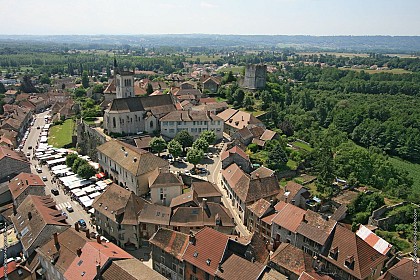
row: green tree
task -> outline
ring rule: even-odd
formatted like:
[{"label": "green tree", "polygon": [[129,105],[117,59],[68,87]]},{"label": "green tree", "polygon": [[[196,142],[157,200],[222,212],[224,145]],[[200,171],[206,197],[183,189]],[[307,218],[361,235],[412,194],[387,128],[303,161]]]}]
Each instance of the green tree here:
[{"label": "green tree", "polygon": [[104,84],[95,84],[95,86],[93,88],[93,93],[103,93],[104,88],[103,85]]},{"label": "green tree", "polygon": [[154,137],[150,142],[150,146],[153,151],[158,153],[159,157],[160,155],[160,153],[165,149],[167,145],[165,140],[161,137]]},{"label": "green tree", "polygon": [[187,161],[192,164],[194,165],[194,169],[196,169],[196,165],[199,163],[200,163],[204,156],[204,152],[202,150],[194,148],[192,148],[188,150],[187,155]]},{"label": "green tree", "polygon": [[84,163],[80,165],[79,166],[77,170],[77,174],[80,176],[84,179],[88,179],[95,175],[96,171],[89,163]]},{"label": "green tree", "polygon": [[207,142],[210,145],[214,144],[214,143],[216,139],[216,134],[215,132],[210,130],[207,130],[205,131],[200,134],[200,138],[204,138]]},{"label": "green tree", "polygon": [[231,83],[232,82],[236,81],[236,78],[234,76],[232,71],[229,71],[225,78],[223,80],[223,84]]},{"label": "green tree", "polygon": [[66,86],[64,83],[61,85],[61,89],[64,90]]},{"label": "green tree", "polygon": [[317,191],[323,194],[327,197],[331,197],[333,193],[333,186],[332,184],[335,177],[335,168],[333,156],[333,153],[328,145],[324,142],[319,148],[315,150],[315,163],[314,161],[315,168],[318,174],[316,184]]},{"label": "green tree", "polygon": [[182,152],[182,146],[179,142],[174,139],[170,141],[167,146],[169,153],[172,154],[173,157],[176,158],[180,156]]},{"label": "green tree", "polygon": [[79,87],[75,89],[74,92],[75,97],[78,98],[86,96],[86,91],[83,87]]},{"label": "green tree", "polygon": [[270,106],[273,101],[273,99],[269,91],[263,90],[260,96],[260,100],[262,101],[261,108],[263,110],[265,110],[270,107]]},{"label": "green tree", "polygon": [[83,71],[82,78],[82,85],[84,88],[88,88],[89,86],[89,80],[88,73],[87,71]]},{"label": "green tree", "polygon": [[78,157],[78,158],[75,159],[71,168],[72,170],[72,172],[77,173],[79,166],[84,165],[82,164],[87,163],[87,161],[83,159]]},{"label": "green tree", "polygon": [[243,102],[243,106],[246,110],[251,111],[253,110],[253,105],[255,104],[253,96],[252,96],[248,94],[249,95],[246,95]]},{"label": "green tree", "polygon": [[72,167],[74,163],[74,162],[78,157],[78,155],[74,153],[71,153],[67,155],[66,158],[66,164],[68,167]]},{"label": "green tree", "polygon": [[192,148],[202,150],[203,152],[207,152],[209,145],[207,141],[206,140],[206,139],[199,137],[201,138],[199,138],[193,143]]},{"label": "green tree", "polygon": [[191,144],[192,146],[194,140],[193,136],[190,135],[187,130],[183,130],[179,132],[178,132],[174,139],[179,142],[182,146],[185,152],[185,148],[187,147],[191,147]]},{"label": "green tree", "polygon": [[41,76],[39,80],[40,83],[43,84],[49,84],[47,85],[51,84],[51,81],[48,75],[46,74],[45,74]]},{"label": "green tree", "polygon": [[3,83],[0,82],[0,94],[2,94],[6,92],[6,89]]},{"label": "green tree", "polygon": [[153,93],[154,92],[153,87],[151,83],[148,83],[146,91],[147,95],[149,95]]},{"label": "green tree", "polygon": [[284,143],[276,140],[267,141],[265,148],[264,148],[268,155],[266,162],[269,168],[276,170],[280,170],[284,168],[285,167],[288,160],[288,158]]}]

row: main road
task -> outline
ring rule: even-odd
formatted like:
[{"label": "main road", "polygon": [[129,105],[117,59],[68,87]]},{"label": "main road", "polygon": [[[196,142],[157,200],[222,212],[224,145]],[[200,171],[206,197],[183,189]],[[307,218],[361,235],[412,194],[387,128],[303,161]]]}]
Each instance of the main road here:
[{"label": "main road", "polygon": [[[89,224],[90,218],[90,214],[85,211],[82,207],[77,201],[73,201],[69,195],[64,194],[64,191],[57,184],[52,182],[52,177],[48,168],[46,165],[41,166],[42,173],[37,173],[36,169],[39,165],[37,160],[33,158],[37,145],[39,139],[42,131],[43,126],[46,124],[45,120],[45,116],[48,115],[49,111],[44,112],[34,116],[35,120],[34,125],[30,128],[30,132],[24,146],[22,151],[26,154],[30,153],[31,170],[33,174],[37,174],[41,177],[46,176],[48,180],[44,182],[46,185],[45,191],[46,195],[51,195],[55,201],[58,209],[62,211],[67,213],[68,217],[66,221],[71,225],[73,225],[80,219],[85,220],[88,227],[90,231],[95,231],[93,226]],[[59,189],[59,195],[56,196],[51,193],[52,189]],[[71,206],[74,210],[74,212],[68,212],[66,209],[67,206]],[[33,149],[29,149],[30,146]]]}]

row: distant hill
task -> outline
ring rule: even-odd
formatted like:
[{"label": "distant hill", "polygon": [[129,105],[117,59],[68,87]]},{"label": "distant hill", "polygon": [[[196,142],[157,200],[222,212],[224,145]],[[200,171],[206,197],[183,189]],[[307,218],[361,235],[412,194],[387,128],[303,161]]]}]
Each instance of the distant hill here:
[{"label": "distant hill", "polygon": [[42,44],[46,43],[51,44],[65,44],[71,47],[75,45],[81,46],[87,48],[105,49],[110,47],[124,45],[148,47],[159,47],[163,46],[180,47],[232,48],[293,48],[297,50],[326,51],[386,52],[396,52],[403,53],[420,52],[420,36],[308,36],[298,35],[294,36],[282,35],[219,35],[197,34],[173,35],[166,35],[50,35],[41,36],[21,35],[0,35],[0,46],[15,43],[29,42]]}]

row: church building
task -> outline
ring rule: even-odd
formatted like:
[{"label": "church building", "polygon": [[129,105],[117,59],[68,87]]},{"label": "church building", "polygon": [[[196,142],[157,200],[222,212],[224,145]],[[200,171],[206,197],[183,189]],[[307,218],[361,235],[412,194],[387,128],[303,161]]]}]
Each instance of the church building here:
[{"label": "church building", "polygon": [[160,126],[159,119],[172,111],[176,111],[175,102],[171,94],[153,96],[141,97],[135,96],[134,89],[134,71],[121,70],[117,65],[115,58],[114,60],[114,75],[116,90],[116,98],[112,100],[110,106],[105,110],[103,124],[106,133],[129,134],[133,134],[141,132],[153,133],[155,130],[159,130]]}]

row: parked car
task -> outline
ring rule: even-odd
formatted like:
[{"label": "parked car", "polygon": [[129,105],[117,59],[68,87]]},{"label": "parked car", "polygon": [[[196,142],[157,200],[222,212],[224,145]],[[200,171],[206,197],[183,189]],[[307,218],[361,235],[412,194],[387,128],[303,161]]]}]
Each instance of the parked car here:
[{"label": "parked car", "polygon": [[39,167],[36,168],[37,173],[42,173],[42,169]]},{"label": "parked car", "polygon": [[186,170],[184,171],[185,175],[191,175],[190,171],[188,170]]},{"label": "parked car", "polygon": [[30,151],[33,147],[32,146],[28,146],[28,148]]},{"label": "parked car", "polygon": [[63,211],[62,214],[64,216],[68,217],[68,214],[67,213]]},{"label": "parked car", "polygon": [[30,157],[30,153],[28,151],[26,154],[27,157]]},{"label": "parked car", "polygon": [[57,196],[58,194],[59,196],[59,192],[58,189],[51,189],[51,193]]},{"label": "parked car", "polygon": [[87,228],[86,222],[82,219],[81,219],[76,223],[78,223],[81,230],[86,230]]},{"label": "parked car", "polygon": [[66,209],[68,212],[74,212],[74,208],[73,210],[72,206],[67,206]]},{"label": "parked car", "polygon": [[37,126],[37,129],[40,129],[40,126]]},{"label": "parked car", "polygon": [[47,176],[42,176],[42,180],[44,181],[48,181],[48,180]]}]

